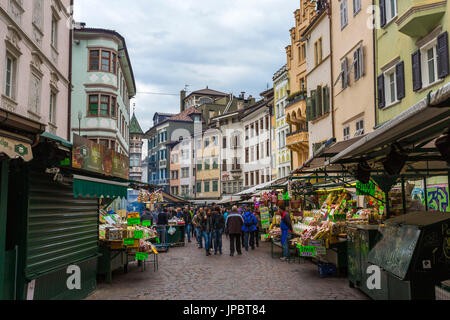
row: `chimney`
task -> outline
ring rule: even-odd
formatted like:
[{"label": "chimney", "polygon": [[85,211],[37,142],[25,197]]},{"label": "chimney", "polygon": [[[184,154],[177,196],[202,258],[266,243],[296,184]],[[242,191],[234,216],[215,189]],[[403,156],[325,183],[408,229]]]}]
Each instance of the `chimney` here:
[{"label": "chimney", "polygon": [[245,99],[245,92],[241,92],[241,99]]},{"label": "chimney", "polygon": [[185,90],[181,90],[180,95],[180,112],[183,112],[185,107],[184,104],[184,100],[186,97],[186,92]]}]

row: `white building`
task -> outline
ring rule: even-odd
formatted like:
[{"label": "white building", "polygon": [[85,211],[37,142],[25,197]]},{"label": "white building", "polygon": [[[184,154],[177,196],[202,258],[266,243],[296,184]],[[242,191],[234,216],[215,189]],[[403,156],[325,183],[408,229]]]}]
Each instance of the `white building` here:
[{"label": "white building", "polygon": [[272,180],[271,155],[272,150],[271,135],[271,112],[273,104],[273,88],[262,93],[263,99],[259,101],[245,110],[242,118],[242,122],[244,127],[244,161],[243,165],[244,183],[244,188],[255,186]]},{"label": "white building", "polygon": [[280,70],[275,73],[273,78],[274,84],[274,104],[275,126],[274,125],[275,133],[275,150],[276,152],[274,162],[275,166],[276,178],[279,179],[285,177],[290,174],[291,168],[291,151],[286,146],[286,138],[290,132],[290,127],[286,120],[286,115],[285,108],[287,104],[287,99],[289,95],[289,84],[288,73],[285,65]]}]

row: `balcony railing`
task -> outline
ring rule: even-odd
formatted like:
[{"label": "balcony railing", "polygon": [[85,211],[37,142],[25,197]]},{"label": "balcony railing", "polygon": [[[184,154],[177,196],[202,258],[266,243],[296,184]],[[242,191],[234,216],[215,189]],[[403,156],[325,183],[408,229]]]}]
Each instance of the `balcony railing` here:
[{"label": "balcony railing", "polygon": [[309,146],[308,145],[309,136],[308,132],[304,130],[301,130],[287,135],[286,140],[286,146],[290,149],[296,151],[304,151],[308,150]]}]

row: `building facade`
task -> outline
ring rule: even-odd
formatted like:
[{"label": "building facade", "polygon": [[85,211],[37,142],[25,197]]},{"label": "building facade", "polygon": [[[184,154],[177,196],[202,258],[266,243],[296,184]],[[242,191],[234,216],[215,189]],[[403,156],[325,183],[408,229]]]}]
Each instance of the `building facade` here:
[{"label": "building facade", "polygon": [[248,107],[244,112],[241,120],[244,127],[244,160],[243,165],[244,185],[244,189],[264,183],[272,181],[272,149],[271,134],[272,130],[271,123],[271,118],[273,107],[273,88],[260,94],[264,98],[257,102],[252,106]]},{"label": "building facade", "polygon": [[[180,113],[187,109],[191,107],[197,107],[204,104],[214,104],[215,101],[228,96],[228,94],[211,89],[207,87],[205,89],[199,90],[192,92],[186,97],[186,91],[181,91],[180,98]],[[212,110],[213,112],[216,110]],[[208,112],[209,115],[209,109]]]},{"label": "building facade", "polygon": [[131,61],[128,54],[125,39],[115,31],[103,29],[95,29],[82,27],[74,30],[73,55],[72,65],[73,73],[72,114],[71,113],[72,134],[78,134],[91,140],[123,154],[129,156],[130,99],[136,95],[136,86]]},{"label": "building facade", "polygon": [[169,172],[170,180],[170,194],[177,196],[179,196],[180,192],[180,160],[181,162],[180,155],[181,151],[178,146],[180,141],[172,143],[168,143],[167,146],[169,150],[170,166],[170,174]]},{"label": "building facade", "polygon": [[313,2],[300,0],[300,9],[295,11],[295,27],[290,29],[291,39],[291,44],[286,47],[287,63],[287,68],[289,80],[290,92],[285,109],[286,113],[286,121],[290,127],[290,132],[286,138],[286,146],[291,150],[292,164],[293,170],[298,168],[309,158],[309,144],[308,123],[306,120],[307,72],[307,40],[301,36],[310,24],[316,15],[315,5]]},{"label": "building facade", "polygon": [[149,159],[148,178],[148,183],[161,186],[165,192],[170,193],[170,149],[168,143],[178,142],[182,139],[188,139],[194,132],[194,126],[202,127],[201,113],[194,107],[191,107],[176,115],[157,113],[154,116],[154,125],[145,134],[148,141],[148,155]]},{"label": "building facade", "polygon": [[401,1],[396,0],[388,1],[375,0],[380,9],[380,19],[375,30],[376,50],[375,64],[376,62],[377,91],[376,124],[380,125],[400,114],[425,97],[431,91],[438,89],[449,81],[449,60],[448,33],[450,21],[450,2],[434,0],[428,1],[409,0]]},{"label": "building facade", "polygon": [[130,123],[129,133],[130,137],[130,171],[129,169],[130,180],[138,181],[142,181],[143,177],[142,160],[142,152],[144,132],[143,132],[139,123],[136,117],[135,113],[133,113]]},{"label": "building facade", "polygon": [[0,0],[0,37],[2,45],[0,50],[1,72],[0,84],[1,86],[0,105],[1,110],[13,113],[44,125],[46,131],[66,140],[70,140],[69,128],[70,124],[69,116],[70,78],[70,54],[71,48],[70,29],[66,27],[71,22],[70,0],[56,1],[45,0],[27,1]]},{"label": "building facade", "polygon": [[311,155],[327,141],[334,137],[332,108],[330,99],[332,82],[331,69],[332,54],[330,44],[330,21],[329,8],[327,2],[319,2],[317,15],[302,35],[307,41],[306,49],[307,61],[307,89],[308,95],[306,113],[307,114],[309,138],[309,154]]},{"label": "building facade", "polygon": [[228,196],[239,192],[243,190],[243,173],[242,169],[244,148],[243,147],[243,128],[240,119],[240,113],[244,110],[244,106],[242,103],[239,110],[232,112],[213,118],[212,121],[216,123],[215,127],[219,129],[221,133],[221,176],[222,196]]},{"label": "building facade", "polygon": [[331,21],[331,38],[333,56],[332,61],[333,73],[333,117],[335,132],[335,138],[339,141],[347,140],[354,137],[363,135],[374,130],[375,125],[374,98],[374,72],[373,63],[374,59],[373,30],[367,27],[367,23],[372,17],[371,11],[366,11],[372,4],[372,0],[357,0],[353,1],[343,0],[339,2],[330,1],[332,14]]},{"label": "building facade", "polygon": [[274,125],[275,133],[275,139],[273,142],[275,145],[275,170],[277,179],[285,177],[290,174],[291,168],[291,150],[287,148],[286,140],[288,135],[290,134],[290,129],[289,125],[286,121],[286,113],[285,108],[287,104],[287,98],[290,91],[288,73],[285,65],[275,73],[273,78],[274,84],[274,105],[275,127]]}]

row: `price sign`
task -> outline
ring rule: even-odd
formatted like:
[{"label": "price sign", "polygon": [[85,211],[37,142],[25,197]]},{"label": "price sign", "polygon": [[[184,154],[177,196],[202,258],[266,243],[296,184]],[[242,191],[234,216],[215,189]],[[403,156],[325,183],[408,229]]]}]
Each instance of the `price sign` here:
[{"label": "price sign", "polygon": [[317,247],[319,246],[323,246],[323,241],[321,240],[309,240],[309,246]]},{"label": "price sign", "polygon": [[315,253],[316,257],[318,255],[325,255],[326,253],[326,248],[322,246],[320,247],[316,247],[315,249]]},{"label": "price sign", "polygon": [[384,206],[380,206],[379,208],[380,214],[384,214]]},{"label": "price sign", "polygon": [[129,218],[127,219],[127,223],[129,226],[136,225],[140,225],[141,221],[140,223],[140,219],[139,217],[137,218]]},{"label": "price sign", "polygon": [[346,214],[336,214],[333,216],[334,220],[346,220]]},{"label": "price sign", "polygon": [[262,228],[266,229],[270,227],[270,220],[269,209],[266,207],[262,207],[260,208],[261,222]]},{"label": "price sign", "polygon": [[144,232],[141,230],[135,230],[134,233],[134,239],[143,239],[144,237]]},{"label": "price sign", "polygon": [[128,213],[128,218],[138,218],[140,217],[139,212],[132,212]]},{"label": "price sign", "polygon": [[152,224],[150,220],[146,220],[142,221],[142,226],[151,226]]},{"label": "price sign", "polygon": [[135,255],[136,260],[144,261],[148,259],[148,253],[136,252],[136,257]]},{"label": "price sign", "polygon": [[158,254],[157,250],[153,247],[152,246],[152,251],[156,254]]},{"label": "price sign", "polygon": [[160,244],[160,241],[158,237],[155,239],[158,244]]},{"label": "price sign", "polygon": [[127,238],[123,240],[123,244],[126,245],[134,245],[134,239],[132,238]]}]

